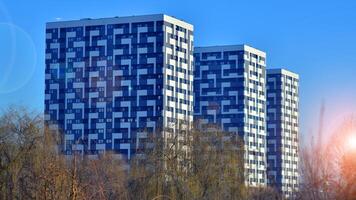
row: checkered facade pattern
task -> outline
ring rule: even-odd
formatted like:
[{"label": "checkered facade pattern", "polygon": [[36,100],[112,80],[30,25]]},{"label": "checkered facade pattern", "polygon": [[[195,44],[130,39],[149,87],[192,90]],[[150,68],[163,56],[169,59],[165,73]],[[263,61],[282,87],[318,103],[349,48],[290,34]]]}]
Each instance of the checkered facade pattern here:
[{"label": "checkered facade pattern", "polygon": [[141,150],[143,142],[149,133],[160,131],[168,138],[181,133],[192,125],[193,120],[198,121],[204,130],[213,130],[218,127],[225,131],[238,134],[244,140],[246,183],[251,186],[261,186],[268,185],[277,186],[287,196],[298,189],[298,100],[299,75],[280,69],[266,70],[266,53],[246,45],[232,45],[193,48],[193,26],[170,16],[159,14],[155,15],[93,19],[46,23],[45,112],[45,122],[51,130],[60,133],[62,141],[60,147],[62,153],[68,155],[75,153],[94,155],[109,150],[128,159]]},{"label": "checkered facade pattern", "polygon": [[299,151],[298,147],[299,135],[299,110],[298,106],[299,102],[299,76],[296,74],[283,69],[271,69],[267,71],[267,142],[268,140],[267,149],[268,177],[268,185],[275,186],[288,197],[293,196],[294,192],[298,190],[299,182],[298,166],[299,162]]},{"label": "checkered facade pattern", "polygon": [[232,46],[197,47],[194,52],[195,62],[194,93],[195,97],[194,110],[195,119],[197,119],[203,128],[221,128],[222,130],[238,134],[243,139],[245,148],[245,157],[246,183],[253,186],[257,186],[266,185],[266,138],[265,103],[266,99],[265,94],[265,79],[266,57],[265,53],[254,48],[244,45],[235,45]]},{"label": "checkered facade pattern", "polygon": [[90,155],[94,155],[107,150],[112,150],[129,159],[134,154],[141,148],[141,141],[145,139],[149,133],[159,130],[175,135],[183,125],[190,126],[193,120],[193,26],[187,23],[166,15],[153,15],[96,19],[87,19],[72,21],[47,23],[46,30],[45,109],[45,122],[51,130],[60,132],[63,140],[60,150],[66,155],[70,155],[76,152]]}]

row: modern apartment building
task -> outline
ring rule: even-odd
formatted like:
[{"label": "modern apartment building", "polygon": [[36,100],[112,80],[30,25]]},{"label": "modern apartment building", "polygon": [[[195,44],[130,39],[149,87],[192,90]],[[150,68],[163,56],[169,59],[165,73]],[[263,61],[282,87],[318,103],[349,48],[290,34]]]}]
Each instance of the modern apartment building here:
[{"label": "modern apartment building", "polygon": [[299,181],[298,167],[299,161],[299,146],[298,144],[299,126],[298,122],[299,118],[299,93],[298,89],[299,85],[299,76],[296,74],[284,69],[269,69],[267,72],[267,152],[268,174],[268,185],[277,187],[285,196],[289,197],[293,196],[293,192],[298,191]]},{"label": "modern apartment building", "polygon": [[45,121],[51,130],[60,132],[63,140],[60,150],[65,154],[82,153],[90,155],[94,155],[106,150],[113,150],[129,159],[140,147],[140,140],[146,138],[148,133],[161,130],[166,134],[174,135],[178,133],[180,127],[191,125],[193,118],[193,25],[163,14],[152,15],[79,20],[47,23],[46,28],[45,110]]},{"label": "modern apartment building", "polygon": [[195,64],[194,81],[194,93],[195,97],[194,108],[194,116],[196,120],[199,120],[202,127],[218,127],[225,131],[236,133],[243,139],[245,148],[245,160],[246,184],[253,186],[262,186],[267,184],[266,175],[266,117],[265,104],[266,100],[265,91],[265,84],[266,53],[246,45],[233,45],[227,46],[196,47],[194,51]]}]

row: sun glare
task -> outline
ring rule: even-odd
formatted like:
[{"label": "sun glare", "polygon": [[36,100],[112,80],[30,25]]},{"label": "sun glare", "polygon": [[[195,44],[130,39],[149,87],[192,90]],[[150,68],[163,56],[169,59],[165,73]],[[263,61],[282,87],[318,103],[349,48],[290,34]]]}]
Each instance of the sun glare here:
[{"label": "sun glare", "polygon": [[349,136],[347,141],[348,147],[348,148],[352,149],[356,149],[356,134],[353,134]]}]

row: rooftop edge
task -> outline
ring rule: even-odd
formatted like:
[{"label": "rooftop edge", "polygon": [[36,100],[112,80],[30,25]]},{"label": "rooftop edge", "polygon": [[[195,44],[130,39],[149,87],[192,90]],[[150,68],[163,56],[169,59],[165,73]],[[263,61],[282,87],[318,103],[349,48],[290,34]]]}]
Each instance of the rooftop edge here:
[{"label": "rooftop edge", "polygon": [[245,50],[252,51],[250,50],[257,52],[265,57],[266,57],[266,52],[251,46],[246,44],[236,44],[234,45],[222,45],[204,46],[199,46],[194,48],[195,51],[200,52],[206,50],[216,51],[223,50]]},{"label": "rooftop edge", "polygon": [[94,25],[114,23],[127,21],[134,22],[145,21],[158,20],[162,20],[173,21],[184,24],[186,27],[187,25],[189,29],[193,30],[193,25],[183,20],[176,18],[176,17],[164,14],[148,14],[147,15],[143,15],[121,16],[110,17],[98,18],[86,18],[71,20],[56,21],[46,22],[46,28],[56,28],[67,27],[83,25]]}]

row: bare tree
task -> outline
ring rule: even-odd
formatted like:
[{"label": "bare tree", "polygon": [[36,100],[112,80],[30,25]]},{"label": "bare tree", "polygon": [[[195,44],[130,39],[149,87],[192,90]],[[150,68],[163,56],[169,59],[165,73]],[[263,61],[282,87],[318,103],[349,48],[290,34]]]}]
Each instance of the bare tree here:
[{"label": "bare tree", "polygon": [[44,125],[41,115],[30,112],[24,108],[16,107],[11,107],[3,112],[0,118],[0,199],[89,199],[128,199],[125,166],[120,159],[115,158],[109,153],[100,155],[95,159],[90,159],[82,155],[65,156],[58,151],[59,138],[57,133],[50,132]]},{"label": "bare tree", "polygon": [[1,199],[7,199],[24,198],[28,195],[31,196],[30,192],[26,190],[23,186],[27,176],[30,176],[25,168],[31,165],[31,160],[32,150],[35,148],[40,137],[40,133],[42,121],[40,116],[29,112],[26,108],[11,107],[4,111],[0,118],[0,179]]},{"label": "bare tree", "polygon": [[350,149],[347,144],[351,136],[356,137],[356,128],[353,117],[345,120],[333,133],[328,141],[322,141],[326,136],[323,130],[323,121],[324,109],[322,106],[320,117],[319,130],[317,135],[310,140],[310,144],[303,146],[301,153],[301,185],[298,197],[300,199],[324,200],[325,199],[355,199],[356,195],[356,149]]},{"label": "bare tree", "polygon": [[191,152],[190,168],[188,176],[188,181],[193,199],[243,199],[245,194],[243,154],[244,150],[242,141],[236,135],[225,133],[219,130],[208,132],[203,132],[196,130],[192,131]]},{"label": "bare tree", "polygon": [[28,169],[32,171],[32,179],[32,183],[28,183],[27,187],[34,185],[32,189],[35,193],[35,199],[69,199],[70,179],[67,167],[66,160],[64,156],[58,153],[57,148],[58,142],[55,135],[45,129],[43,136],[40,141],[37,145],[33,152],[33,164]]},{"label": "bare tree", "polygon": [[356,147],[354,142],[356,137],[356,125],[354,117],[349,117],[341,124],[331,137],[328,147],[330,156],[329,157],[330,165],[333,171],[333,175],[332,180],[330,184],[334,190],[334,195],[335,199],[355,199],[356,195]]},{"label": "bare tree", "polygon": [[167,152],[172,149],[164,150],[165,144],[165,140],[160,136],[152,134],[149,134],[149,137],[145,143],[142,151],[137,153],[135,157],[130,161],[129,180],[129,187],[130,191],[131,199],[153,199],[160,196],[163,198],[166,196],[170,196],[165,193],[166,191],[168,181],[165,180],[168,179],[168,158],[172,152]]},{"label": "bare tree", "polygon": [[249,200],[282,200],[283,198],[282,194],[276,189],[278,188],[266,187],[253,187],[255,188],[250,187],[249,189],[248,187],[248,193],[246,198],[244,199]]},{"label": "bare tree", "polygon": [[221,131],[204,132],[197,130],[188,131],[184,141],[177,137],[167,140],[159,136],[154,136],[146,143],[144,151],[137,157],[131,161],[129,184],[130,192],[133,199],[233,199],[244,199],[245,192],[244,179],[243,156],[243,146],[241,140],[235,135],[228,134]]},{"label": "bare tree", "polygon": [[83,166],[80,175],[81,179],[80,184],[83,189],[85,195],[85,199],[128,199],[126,180],[127,175],[125,165],[121,159],[109,152],[98,155],[98,157],[93,159],[93,158],[84,157],[84,158],[81,164]]},{"label": "bare tree", "polygon": [[333,171],[331,167],[329,158],[330,154],[330,150],[324,141],[325,134],[323,130],[323,122],[325,109],[323,104],[320,110],[318,133],[314,136],[311,136],[308,144],[301,146],[300,174],[302,181],[300,185],[300,189],[297,195],[297,199],[304,199],[317,200],[330,199],[332,196],[332,191],[333,189],[330,184],[333,176]]}]

